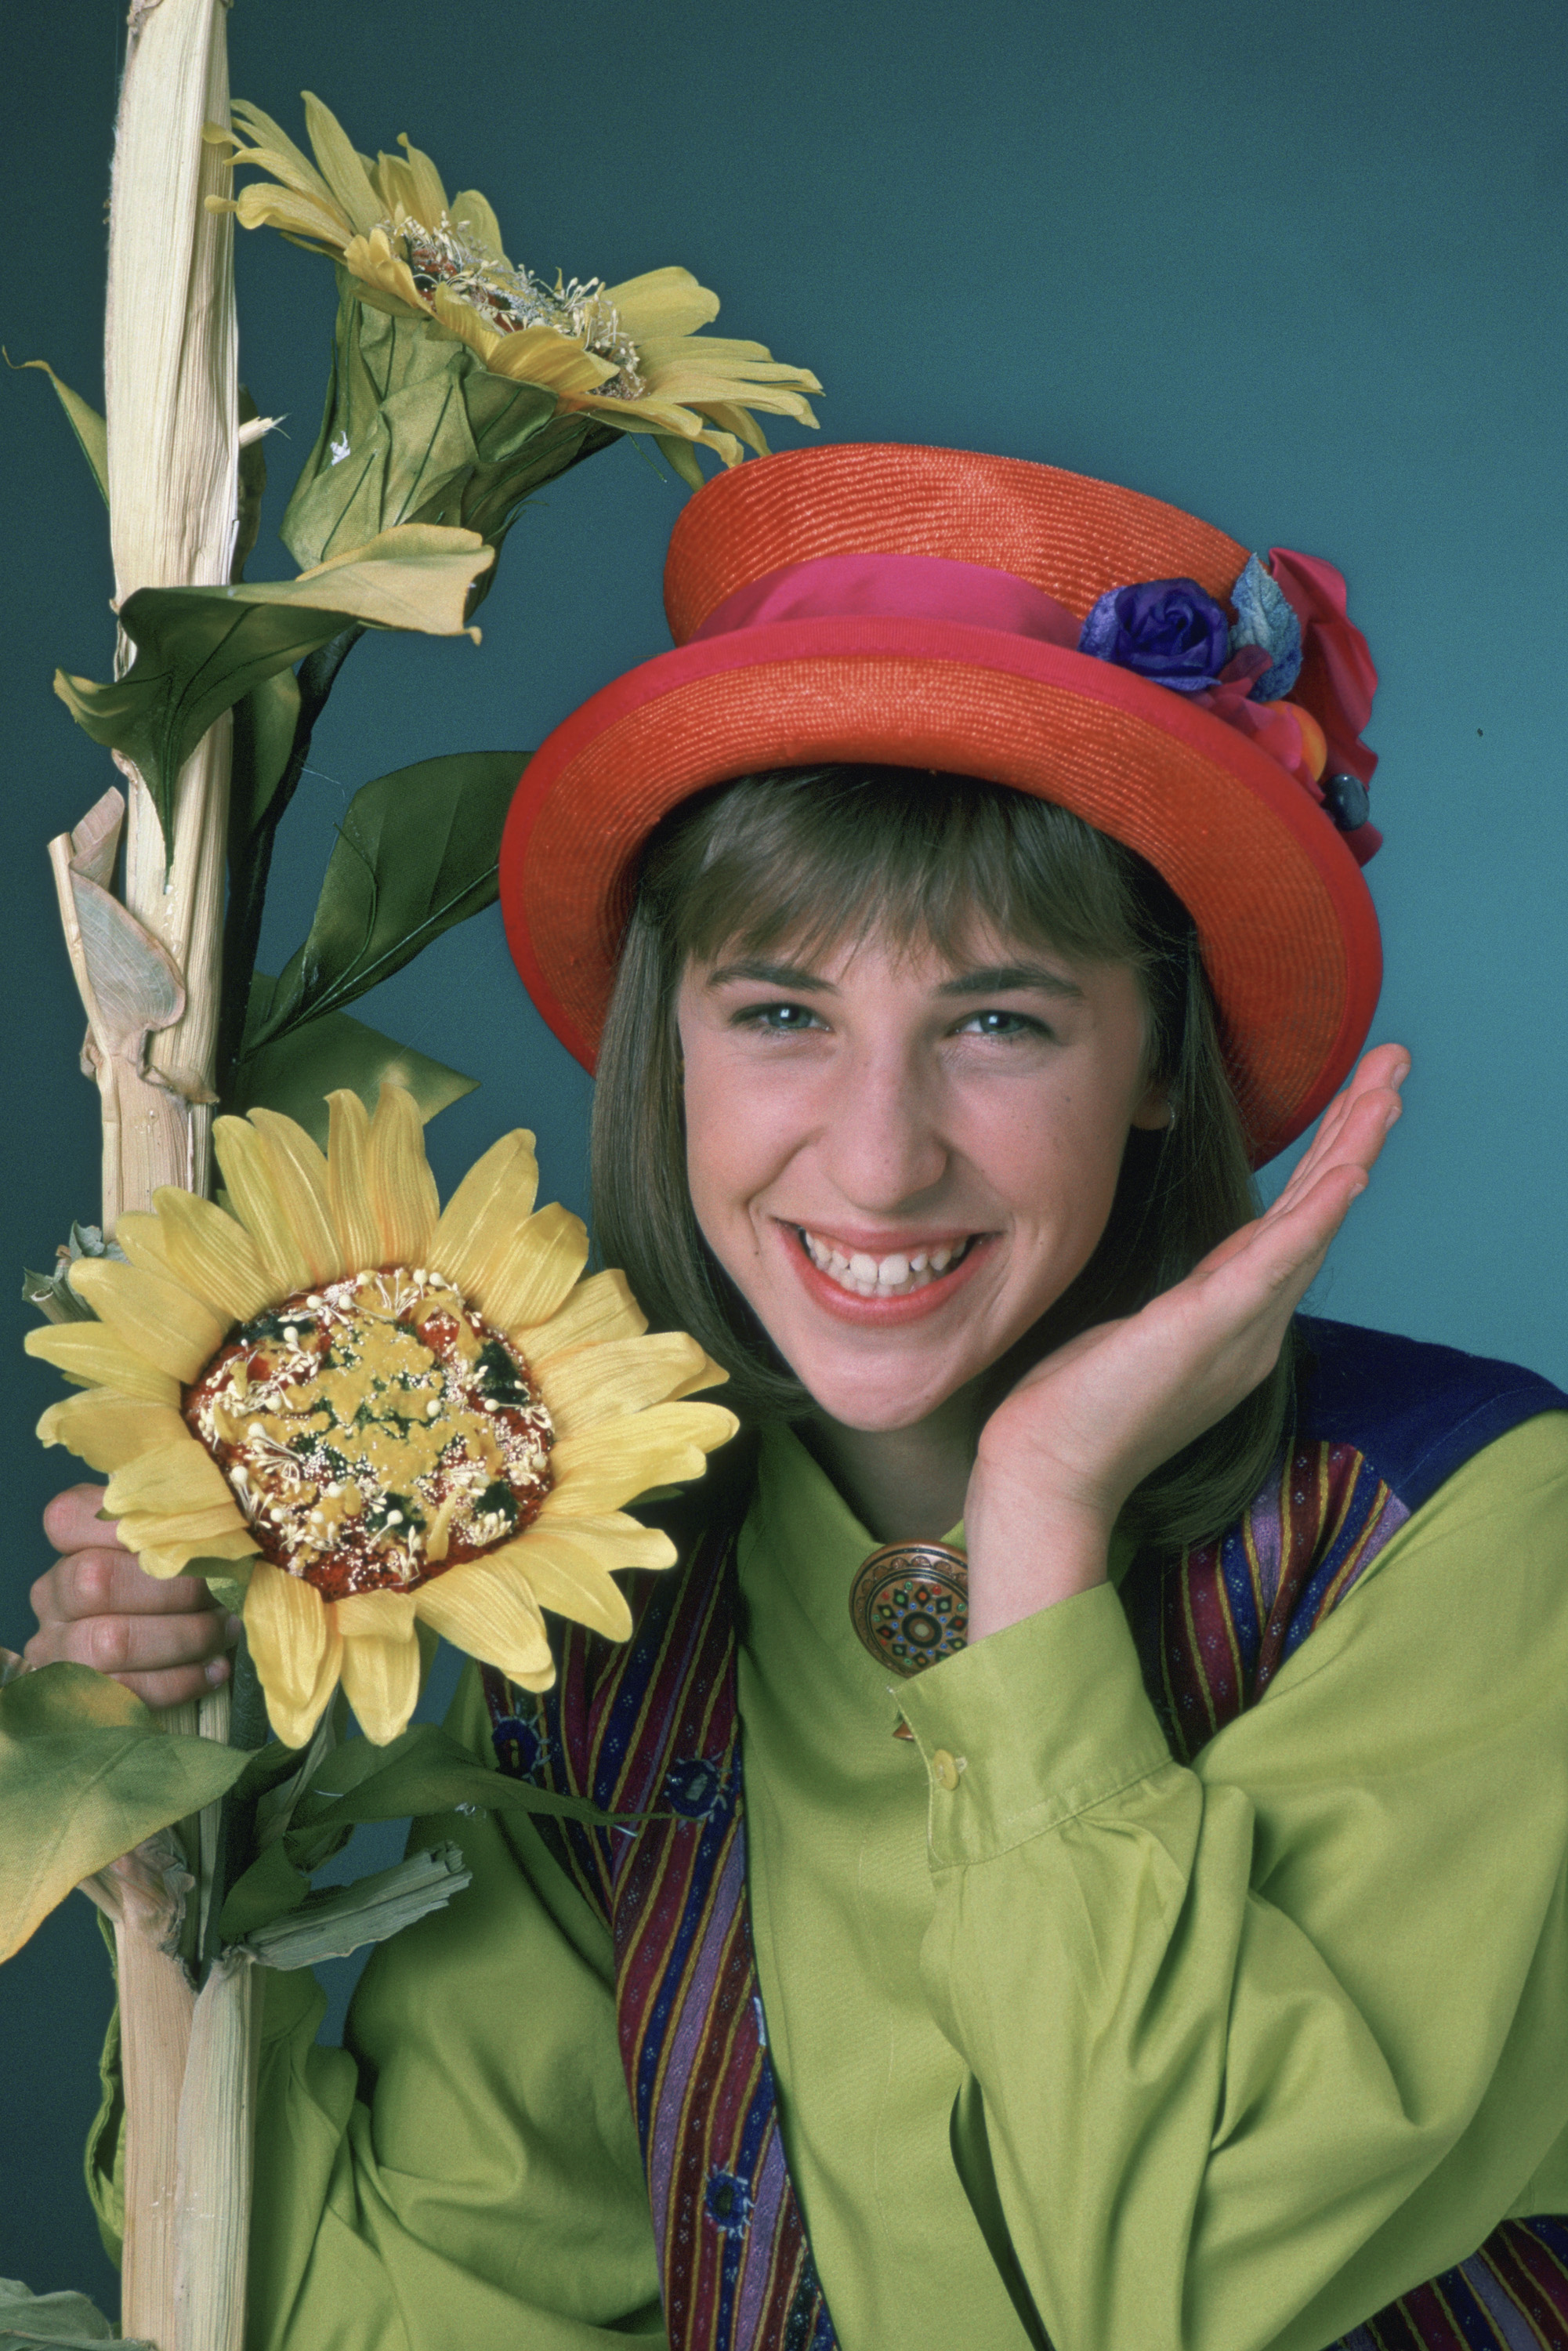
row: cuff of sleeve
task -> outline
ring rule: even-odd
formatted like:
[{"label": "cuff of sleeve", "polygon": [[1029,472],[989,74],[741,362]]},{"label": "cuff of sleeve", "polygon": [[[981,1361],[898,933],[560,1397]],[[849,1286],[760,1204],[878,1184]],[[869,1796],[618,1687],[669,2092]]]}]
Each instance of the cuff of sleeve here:
[{"label": "cuff of sleeve", "polygon": [[905,1685],[900,1695],[904,1717],[925,1761],[931,1782],[930,1845],[934,1867],[983,1861],[1042,1834],[1163,1768],[1176,1770],[1162,1729],[1144,1690],[1136,1652],[1117,1593],[1109,1583],[1053,1604],[946,1660]]}]

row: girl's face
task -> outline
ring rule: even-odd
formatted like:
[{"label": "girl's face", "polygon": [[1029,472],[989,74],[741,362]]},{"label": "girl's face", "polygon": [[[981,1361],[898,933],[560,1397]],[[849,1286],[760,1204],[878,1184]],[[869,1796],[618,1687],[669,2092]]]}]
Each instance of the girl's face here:
[{"label": "girl's face", "polygon": [[781,947],[778,960],[741,957],[688,970],[679,998],[690,1190],[706,1240],[821,1409],[845,1426],[877,1432],[915,1425],[992,1364],[1057,1301],[1090,1259],[1108,1219],[1129,1128],[1168,1123],[1163,1088],[1146,1079],[1147,1012],[1136,977],[1124,966],[1087,965],[981,933],[959,967],[926,945],[900,949],[874,937],[817,957],[809,970]]}]

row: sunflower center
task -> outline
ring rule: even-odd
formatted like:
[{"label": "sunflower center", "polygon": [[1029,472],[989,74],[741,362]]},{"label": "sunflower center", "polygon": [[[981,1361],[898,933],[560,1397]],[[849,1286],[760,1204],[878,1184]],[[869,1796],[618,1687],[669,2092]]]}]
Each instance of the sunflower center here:
[{"label": "sunflower center", "polygon": [[379,225],[390,241],[400,238],[418,291],[427,297],[442,285],[477,312],[493,330],[505,334],[541,324],[583,344],[588,350],[614,364],[619,371],[598,387],[600,396],[635,401],[647,388],[639,370],[637,350],[598,278],[546,284],[528,271],[467,242],[462,232],[468,225],[444,217],[438,227],[429,228],[410,217]]},{"label": "sunflower center", "polygon": [[548,1460],[554,1430],[524,1360],[435,1272],[396,1267],[360,1272],[290,1300],[239,1328],[185,1396],[185,1419],[225,1470],[263,1555],[334,1600],[382,1587],[409,1590],[517,1535],[536,1517],[552,1483]]}]

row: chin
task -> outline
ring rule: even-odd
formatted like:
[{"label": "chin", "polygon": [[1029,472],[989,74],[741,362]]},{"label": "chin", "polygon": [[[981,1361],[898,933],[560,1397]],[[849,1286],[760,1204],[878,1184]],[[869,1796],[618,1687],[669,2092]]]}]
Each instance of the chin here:
[{"label": "chin", "polygon": [[978,1376],[982,1367],[966,1364],[948,1369],[892,1362],[881,1364],[862,1360],[827,1364],[812,1359],[812,1350],[803,1348],[789,1364],[818,1411],[842,1426],[864,1434],[885,1434],[918,1426]]}]

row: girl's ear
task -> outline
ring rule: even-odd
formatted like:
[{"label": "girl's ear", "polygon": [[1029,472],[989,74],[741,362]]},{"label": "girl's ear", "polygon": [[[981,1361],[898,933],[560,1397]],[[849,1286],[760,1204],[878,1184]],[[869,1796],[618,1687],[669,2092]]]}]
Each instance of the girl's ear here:
[{"label": "girl's ear", "polygon": [[1131,1123],[1134,1128],[1147,1131],[1166,1130],[1174,1123],[1175,1111],[1170,1100],[1170,1079],[1164,1077],[1153,1081],[1133,1113]]}]

